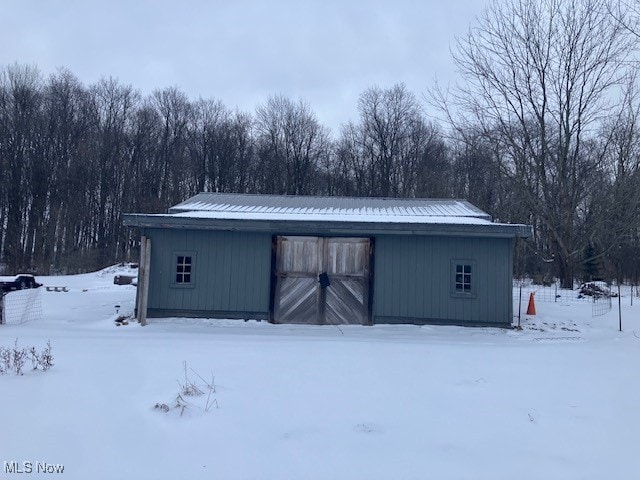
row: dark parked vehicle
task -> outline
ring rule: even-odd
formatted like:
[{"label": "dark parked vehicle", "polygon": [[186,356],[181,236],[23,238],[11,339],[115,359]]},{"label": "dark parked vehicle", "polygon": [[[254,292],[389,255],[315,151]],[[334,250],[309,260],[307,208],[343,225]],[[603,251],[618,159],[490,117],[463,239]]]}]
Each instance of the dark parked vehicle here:
[{"label": "dark parked vehicle", "polygon": [[43,285],[37,282],[34,276],[30,274],[19,274],[12,277],[0,277],[0,288],[3,293],[24,289],[37,288]]}]

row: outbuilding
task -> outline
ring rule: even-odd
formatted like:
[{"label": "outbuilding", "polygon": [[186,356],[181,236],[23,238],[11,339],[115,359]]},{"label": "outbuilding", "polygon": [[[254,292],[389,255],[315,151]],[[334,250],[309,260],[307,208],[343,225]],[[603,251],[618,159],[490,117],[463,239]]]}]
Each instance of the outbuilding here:
[{"label": "outbuilding", "polygon": [[470,326],[510,326],[513,318],[512,293],[513,255],[516,238],[531,236],[531,226],[494,223],[489,215],[464,200],[290,196],[201,193],[169,209],[167,214],[124,214],[124,225],[139,228],[142,237],[141,268],[137,306],[140,317],[186,317],[262,319],[277,323],[324,324],[450,324]]}]

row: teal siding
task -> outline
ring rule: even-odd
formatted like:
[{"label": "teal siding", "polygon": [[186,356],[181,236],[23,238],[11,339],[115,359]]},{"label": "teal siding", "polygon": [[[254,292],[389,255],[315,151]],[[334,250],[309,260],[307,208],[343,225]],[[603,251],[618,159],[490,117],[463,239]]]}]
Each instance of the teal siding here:
[{"label": "teal siding", "polygon": [[[374,239],[372,309],[373,323],[428,323],[509,326],[512,320],[512,253],[514,240],[509,238],[463,237],[408,235],[376,235]],[[272,238],[271,233],[172,229],[148,229],[143,233],[151,238],[151,264],[149,298],[149,316],[181,316],[221,318],[269,318]],[[473,261],[475,294],[472,298],[456,296],[452,290],[452,263],[456,260]],[[175,285],[175,259],[177,254],[193,254],[193,286]]]},{"label": "teal siding", "polygon": [[[374,268],[373,311],[374,323],[434,323],[470,325],[510,325],[512,320],[512,239],[495,238],[427,236],[402,236],[382,235],[376,237],[375,262]],[[463,298],[452,293],[453,276],[451,263],[456,260],[473,261],[474,269],[472,280],[475,284],[475,296]]]},{"label": "teal siding", "polygon": [[[271,235],[263,233],[153,229],[145,232],[151,239],[151,262],[149,298],[148,308],[150,316],[182,315],[191,316],[258,318],[268,318],[271,268]],[[193,276],[193,285],[185,287],[174,284],[176,253],[188,253],[194,255]]]}]

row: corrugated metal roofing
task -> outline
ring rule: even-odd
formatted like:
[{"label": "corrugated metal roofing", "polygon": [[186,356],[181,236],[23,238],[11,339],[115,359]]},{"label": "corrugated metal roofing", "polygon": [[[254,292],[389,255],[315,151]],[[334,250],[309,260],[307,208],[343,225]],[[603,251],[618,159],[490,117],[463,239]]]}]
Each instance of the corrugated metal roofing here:
[{"label": "corrugated metal roofing", "polygon": [[249,218],[261,214],[269,216],[274,215],[280,217],[306,215],[312,216],[317,219],[326,216],[327,220],[339,216],[343,221],[350,216],[377,217],[377,222],[392,218],[427,217],[447,217],[450,222],[451,217],[480,219],[491,221],[491,216],[464,200],[448,199],[410,199],[388,198],[334,197],[271,195],[207,193],[201,193],[169,209],[169,213],[188,215],[188,212],[210,212],[214,217],[216,212],[226,216],[241,217],[245,213]]}]

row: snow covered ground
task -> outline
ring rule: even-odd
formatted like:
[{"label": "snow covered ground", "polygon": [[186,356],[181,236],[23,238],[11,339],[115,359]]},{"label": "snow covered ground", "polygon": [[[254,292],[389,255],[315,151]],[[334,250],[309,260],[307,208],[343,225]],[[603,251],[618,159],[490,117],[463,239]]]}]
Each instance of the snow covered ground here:
[{"label": "snow covered ground", "polygon": [[[255,322],[151,318],[148,326],[114,326],[118,313],[133,311],[135,287],[113,285],[113,274],[122,272],[113,268],[98,273],[63,277],[37,277],[44,285],[67,286],[70,292],[41,292],[43,319],[0,327],[0,345],[43,348],[50,338],[55,366],[48,372],[26,370],[24,375],[0,374],[0,479],[10,479],[30,461],[35,474],[38,461],[65,467],[61,478],[76,479],[505,479],[640,479],[640,300],[632,308],[628,297],[623,297],[623,333],[618,332],[617,302],[606,316],[592,318],[590,304],[537,303],[537,317],[523,317],[523,330],[403,326],[306,327]],[[183,397],[187,408],[163,412],[156,404],[172,407],[185,382],[183,361],[190,379],[206,393],[198,397]],[[211,394],[205,383],[216,385]]]}]

